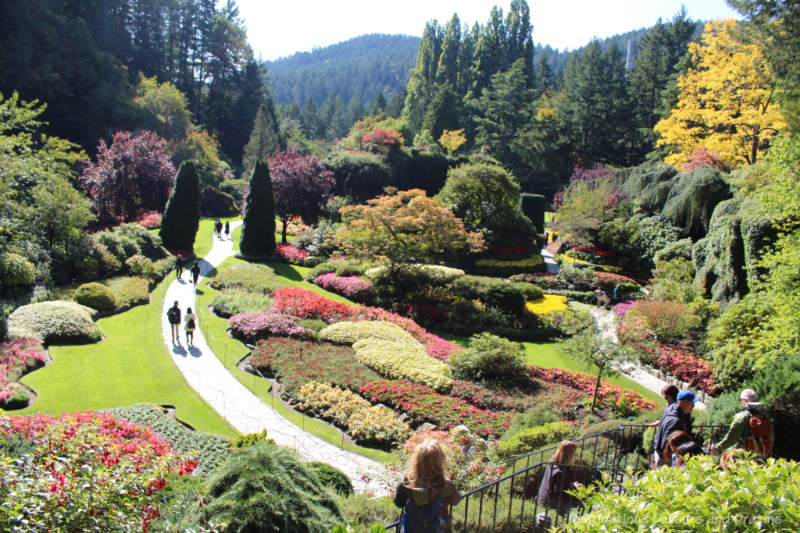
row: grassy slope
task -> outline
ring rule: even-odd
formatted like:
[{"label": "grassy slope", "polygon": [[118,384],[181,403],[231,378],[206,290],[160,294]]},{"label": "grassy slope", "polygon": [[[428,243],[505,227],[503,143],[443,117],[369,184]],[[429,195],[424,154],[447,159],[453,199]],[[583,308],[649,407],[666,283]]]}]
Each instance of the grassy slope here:
[{"label": "grassy slope", "polygon": [[[240,382],[284,417],[306,431],[336,446],[342,446],[341,435],[331,426],[317,419],[305,416],[289,409],[281,402],[274,399],[269,393],[269,382],[237,368],[237,363],[250,352],[243,343],[227,335],[227,321],[212,314],[208,309],[218,292],[203,282],[199,291],[197,304],[199,323],[208,344],[224,364]],[[276,263],[269,264],[292,285],[307,288],[331,298],[346,302],[342,297],[323,290],[302,280],[302,268]],[[396,459],[393,455],[382,451],[354,445],[345,444],[344,449],[360,454],[383,463],[391,462]],[[234,258],[229,258],[220,265],[221,269],[244,261]]]}]

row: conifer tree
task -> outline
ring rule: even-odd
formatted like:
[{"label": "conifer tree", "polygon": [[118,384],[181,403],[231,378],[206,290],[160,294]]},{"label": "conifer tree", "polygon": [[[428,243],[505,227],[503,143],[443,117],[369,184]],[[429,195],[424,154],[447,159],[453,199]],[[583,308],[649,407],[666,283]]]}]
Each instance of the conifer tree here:
[{"label": "conifer tree", "polygon": [[159,234],[165,247],[169,249],[192,251],[199,224],[200,210],[200,192],[199,179],[195,161],[184,161],[179,168],[173,189],[166,205]]},{"label": "conifer tree", "polygon": [[275,248],[275,203],[272,184],[267,163],[262,160],[257,160],[250,181],[245,203],[243,218],[243,223],[240,241],[240,250],[242,255],[255,258],[266,257],[273,253]]},{"label": "conifer tree", "polygon": [[257,159],[265,159],[272,156],[277,152],[280,143],[273,115],[262,105],[258,110],[254,122],[253,128],[248,142],[244,148],[243,163],[245,172],[251,172],[255,165]]}]

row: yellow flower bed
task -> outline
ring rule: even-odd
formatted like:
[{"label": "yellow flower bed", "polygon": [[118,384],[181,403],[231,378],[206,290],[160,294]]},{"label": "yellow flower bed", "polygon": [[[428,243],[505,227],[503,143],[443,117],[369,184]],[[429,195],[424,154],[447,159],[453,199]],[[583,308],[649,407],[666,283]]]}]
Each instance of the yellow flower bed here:
[{"label": "yellow flower bed", "polygon": [[528,301],[525,307],[528,312],[538,315],[542,315],[554,312],[566,310],[568,308],[566,296],[546,294],[541,298],[536,300]]},{"label": "yellow flower bed", "polygon": [[320,340],[341,344],[352,344],[363,339],[374,338],[404,342],[409,340],[414,340],[413,337],[399,326],[385,321],[361,321],[357,322],[347,321],[342,321],[330,325],[321,330],[318,335]]},{"label": "yellow flower bed", "polygon": [[369,402],[351,391],[340,389],[326,383],[309,382],[301,387],[297,393],[301,409],[316,409],[322,411],[324,417],[334,420],[339,425],[346,428],[348,434],[358,441],[402,442],[410,436],[410,427],[404,422],[390,409],[381,405],[372,406]]},{"label": "yellow flower bed", "polygon": [[376,338],[358,340],[353,346],[357,358],[363,363],[381,374],[394,379],[411,381],[424,384],[437,390],[441,390],[447,387],[451,382],[449,375],[449,368],[446,364],[431,357],[427,354],[424,347],[419,342],[412,338],[401,341]]},{"label": "yellow flower bed", "polygon": [[559,254],[558,258],[560,258],[566,262],[573,264],[581,264],[594,266],[607,271],[617,272],[624,270],[620,267],[611,265],[597,265],[593,263],[583,260],[579,259],[563,254]]}]

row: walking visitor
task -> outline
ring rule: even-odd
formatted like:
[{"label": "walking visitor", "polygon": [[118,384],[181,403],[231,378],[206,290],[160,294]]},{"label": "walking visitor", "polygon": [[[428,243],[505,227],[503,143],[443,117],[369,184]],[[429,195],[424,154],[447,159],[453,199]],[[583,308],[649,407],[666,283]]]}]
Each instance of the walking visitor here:
[{"label": "walking visitor", "polygon": [[187,345],[189,346],[193,346],[193,333],[196,327],[196,318],[192,311],[191,307],[187,307],[184,322],[184,327],[186,335]]}]

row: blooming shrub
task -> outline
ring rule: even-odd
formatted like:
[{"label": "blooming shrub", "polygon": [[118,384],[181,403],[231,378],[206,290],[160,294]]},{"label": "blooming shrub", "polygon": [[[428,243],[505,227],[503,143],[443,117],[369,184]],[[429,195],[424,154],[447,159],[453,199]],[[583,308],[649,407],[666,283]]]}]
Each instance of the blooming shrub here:
[{"label": "blooming shrub", "polygon": [[700,325],[700,319],[689,306],[681,303],[669,301],[657,301],[643,300],[637,302],[626,314],[624,320],[626,334],[632,337],[642,337],[650,334],[658,341],[664,343],[674,342],[683,339]]},{"label": "blooming shrub", "polygon": [[277,277],[273,269],[265,265],[245,263],[247,264],[236,264],[224,269],[209,281],[209,285],[213,288],[219,290],[231,288],[236,288],[246,290],[250,292],[259,292],[267,294],[287,286],[286,282]]},{"label": "blooming shrub", "polygon": [[488,388],[469,381],[453,380],[449,394],[453,397],[462,399],[478,407],[485,409],[522,412],[536,405],[535,397],[530,392],[514,388],[510,389]]},{"label": "blooming shrub", "polygon": [[461,399],[439,394],[427,386],[406,381],[380,381],[363,386],[360,393],[374,403],[385,403],[404,413],[415,423],[431,422],[441,428],[451,429],[457,425],[463,424],[480,437],[497,438],[509,427],[513,415],[511,413],[482,410]]},{"label": "blooming shrub", "polygon": [[23,338],[0,343],[0,403],[5,404],[15,393],[17,387],[9,387],[24,374],[42,365],[45,359],[45,355],[41,343],[37,340],[29,338]]},{"label": "blooming shrub", "polygon": [[442,338],[430,333],[426,333],[420,342],[425,346],[426,352],[428,355],[440,361],[445,362],[449,359],[452,353],[463,348]]},{"label": "blooming shrub", "polygon": [[367,338],[355,342],[353,346],[357,358],[366,365],[389,378],[407,380],[424,384],[437,390],[441,390],[450,385],[449,370],[447,365],[428,356],[423,346],[412,338],[401,341],[376,338]]},{"label": "blooming shrub", "polygon": [[636,300],[627,300],[614,305],[613,310],[616,315],[621,319],[624,318],[628,311],[630,311],[637,302]]},{"label": "blooming shrub", "polygon": [[532,251],[528,246],[518,245],[513,246],[502,247],[498,247],[492,252],[494,255],[507,256],[526,256]]},{"label": "blooming shrub", "polygon": [[259,341],[247,363],[257,369],[270,369],[285,388],[291,392],[311,381],[326,382],[339,387],[357,391],[363,385],[380,379],[379,375],[356,359],[354,350],[347,346],[339,346],[327,343],[319,343],[276,337]]},{"label": "blooming shrub", "polygon": [[136,254],[127,259],[125,263],[128,272],[134,276],[147,277],[152,277],[155,273],[153,261],[146,257],[140,254]]},{"label": "blooming shrub", "polygon": [[536,450],[543,447],[557,443],[572,436],[575,432],[575,426],[566,422],[558,421],[548,423],[541,426],[524,429],[507,440],[500,442],[496,448],[496,453],[499,458],[505,460],[512,459]]},{"label": "blooming shrub", "polygon": [[566,296],[546,294],[541,299],[530,301],[526,303],[525,307],[528,312],[538,315],[544,315],[550,313],[566,310],[568,308]]},{"label": "blooming shrub", "polygon": [[638,290],[640,287],[639,283],[634,279],[624,275],[607,272],[593,272],[592,276],[596,285],[601,289],[608,292],[612,291],[619,284],[621,288],[626,291]]},{"label": "blooming shrub", "polygon": [[139,216],[135,221],[142,226],[147,229],[153,229],[160,228],[162,219],[162,214],[156,211],[149,211]]},{"label": "blooming shrub", "polygon": [[95,310],[74,302],[62,301],[46,301],[22,306],[16,309],[7,319],[8,337],[12,339],[17,338],[33,338],[45,343],[68,342],[79,343],[95,342],[101,339],[102,334],[93,321]]},{"label": "blooming shrub", "polygon": [[38,414],[31,417],[0,418],[0,440],[19,439],[30,441],[34,446],[24,462],[3,457],[0,461],[0,500],[15,503],[0,513],[0,531],[79,531],[103,533],[118,531],[146,530],[150,522],[159,515],[159,503],[167,483],[165,479],[170,472],[192,473],[196,463],[193,459],[176,456],[168,443],[150,429],[115,419],[108,413],[78,412],[54,417]]},{"label": "blooming shrub", "polygon": [[[622,416],[639,413],[643,411],[656,409],[658,405],[654,402],[641,396],[636,392],[625,390],[618,386],[607,381],[603,380],[598,391],[598,401],[601,406],[610,408],[616,413]],[[546,368],[530,365],[529,376],[546,382],[560,384],[581,392],[588,398],[593,395],[596,377],[582,372],[576,372],[558,368]]]},{"label": "blooming shrub", "polygon": [[240,313],[230,318],[228,324],[234,337],[248,343],[253,343],[258,340],[273,336],[306,338],[312,336],[313,332],[296,324],[292,318],[273,311],[252,313]]},{"label": "blooming shrub", "polygon": [[364,299],[367,294],[371,291],[372,285],[369,281],[362,279],[357,276],[337,276],[333,271],[316,277],[313,281],[313,283],[325,289],[345,296],[352,299]]},{"label": "blooming shrub", "polygon": [[308,251],[297,248],[289,244],[276,244],[275,253],[282,261],[291,264],[303,265],[306,258],[310,255]]},{"label": "blooming shrub", "polygon": [[448,361],[453,377],[460,379],[484,382],[508,386],[520,385],[528,386],[532,383],[526,372],[526,363],[519,344],[486,332],[471,336],[468,348],[458,352]]},{"label": "blooming shrub", "polygon": [[414,341],[413,337],[397,325],[383,321],[366,321],[354,322],[344,321],[332,324],[320,331],[318,335],[320,340],[341,344],[352,344],[360,340],[370,338],[402,342]]},{"label": "blooming shrub", "polygon": [[300,401],[299,408],[303,410],[315,410],[324,418],[333,422],[344,429],[358,442],[363,442],[388,445],[407,439],[411,429],[392,410],[380,405],[373,406],[366,400],[351,391],[343,390],[326,383],[308,382],[297,391],[297,396]]},{"label": "blooming shrub", "polygon": [[681,380],[688,382],[691,386],[712,394],[720,393],[721,387],[714,383],[713,372],[711,368],[711,363],[697,356],[690,351],[671,346],[659,346],[657,350],[656,362],[659,368]]}]

